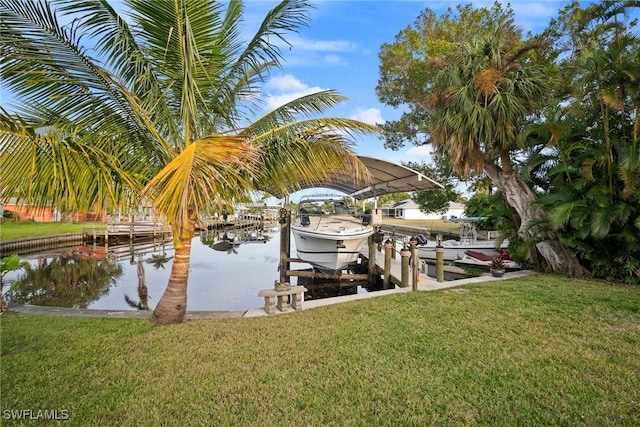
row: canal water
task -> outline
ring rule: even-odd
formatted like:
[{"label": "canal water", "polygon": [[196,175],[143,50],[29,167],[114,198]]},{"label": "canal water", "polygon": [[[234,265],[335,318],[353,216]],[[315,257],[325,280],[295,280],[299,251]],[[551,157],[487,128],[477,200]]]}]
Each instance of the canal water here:
[{"label": "canal water", "polygon": [[[116,310],[135,310],[155,307],[167,285],[174,254],[172,241],[109,248],[110,258],[99,261],[89,255],[91,247],[61,249],[47,253],[26,255],[22,259],[29,264],[20,271],[7,273],[3,280],[3,291],[7,300],[15,303],[65,307]],[[280,232],[276,226],[264,231],[248,230],[204,232],[193,238],[188,289],[188,310],[220,311],[240,311],[262,306],[264,300],[258,296],[259,289],[272,288],[279,277],[278,269]],[[325,284],[311,290],[306,297],[313,299],[348,294],[367,292],[364,286],[337,284],[329,286]],[[292,269],[307,269],[307,264],[292,264]],[[291,277],[292,284],[297,284],[297,278]],[[294,242],[290,253],[295,256]],[[98,250],[98,259],[105,252]]]}]

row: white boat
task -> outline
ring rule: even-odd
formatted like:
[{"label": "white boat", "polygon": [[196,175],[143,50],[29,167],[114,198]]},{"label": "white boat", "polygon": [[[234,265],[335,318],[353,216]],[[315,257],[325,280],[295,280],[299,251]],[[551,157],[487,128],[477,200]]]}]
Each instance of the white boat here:
[{"label": "white boat", "polygon": [[301,199],[296,216],[292,222],[291,227],[295,242],[298,258],[318,269],[333,273],[342,270],[358,259],[361,247],[366,240],[374,231],[368,215],[358,216],[339,196],[331,195],[318,195],[316,196],[306,196]]},{"label": "white boat", "polygon": [[[485,254],[490,256],[499,255],[499,253],[507,250],[508,246],[508,240],[499,240],[495,239],[479,240],[477,235],[476,224],[482,218],[474,217],[468,217],[450,220],[454,222],[460,223],[460,235],[459,239],[450,239],[442,241],[441,245],[444,249],[444,261],[454,261],[463,259],[468,251],[473,251]],[[423,234],[415,236],[417,242],[418,256],[421,258],[432,259],[436,259],[436,250],[437,243],[436,239],[432,239],[428,240]]]}]

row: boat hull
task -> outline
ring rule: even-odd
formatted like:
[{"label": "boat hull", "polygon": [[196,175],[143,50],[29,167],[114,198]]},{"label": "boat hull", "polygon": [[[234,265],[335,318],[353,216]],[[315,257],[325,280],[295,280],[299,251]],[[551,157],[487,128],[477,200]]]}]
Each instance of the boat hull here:
[{"label": "boat hull", "polygon": [[307,262],[318,269],[333,272],[345,269],[348,265],[357,261],[363,244],[373,232],[373,226],[365,226],[353,221],[331,221],[325,220],[325,226],[320,226],[292,224],[291,229],[295,242],[297,255],[300,260]]},{"label": "boat hull", "polygon": [[[497,242],[489,240],[487,241],[478,241],[467,243],[452,240],[441,243],[444,249],[444,261],[454,261],[464,259],[466,251],[476,251],[490,256],[499,255],[499,250],[506,250],[508,246],[507,242],[503,242],[503,244],[497,248],[496,247]],[[428,259],[436,259],[436,246],[435,242],[429,242],[427,245],[417,245],[418,257]]]},{"label": "boat hull", "polygon": [[291,229],[294,239],[298,258],[316,268],[332,274],[345,269],[348,265],[357,261],[362,245],[374,231],[372,225],[365,219],[357,216],[353,210],[339,197],[334,195],[322,195],[303,198],[300,202],[297,216],[291,225]]},{"label": "boat hull", "polygon": [[291,227],[295,242],[297,255],[299,259],[306,262],[319,269],[332,272],[343,270],[350,264],[356,262],[359,256],[361,247],[368,237],[373,233],[373,229],[364,229],[357,232],[354,231],[341,234],[329,234]]}]

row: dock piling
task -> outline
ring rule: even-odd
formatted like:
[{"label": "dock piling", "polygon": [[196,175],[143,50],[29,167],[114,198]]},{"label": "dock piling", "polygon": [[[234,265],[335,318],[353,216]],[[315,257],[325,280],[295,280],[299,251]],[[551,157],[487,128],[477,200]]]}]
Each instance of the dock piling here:
[{"label": "dock piling", "polygon": [[376,247],[374,234],[368,237],[368,283],[375,283],[376,269]]},{"label": "dock piling", "polygon": [[289,276],[286,274],[289,269],[290,247],[290,212],[285,208],[281,208],[279,212],[280,233],[280,261],[279,265],[280,279],[281,283],[289,282]]},{"label": "dock piling", "polygon": [[405,246],[400,252],[401,260],[401,287],[409,287],[409,259],[411,252],[409,248]]},{"label": "dock piling", "polygon": [[390,240],[387,240],[384,245],[385,252],[384,253],[384,270],[383,285],[383,289],[388,289],[390,284],[391,269],[392,253],[394,249],[392,244]]}]

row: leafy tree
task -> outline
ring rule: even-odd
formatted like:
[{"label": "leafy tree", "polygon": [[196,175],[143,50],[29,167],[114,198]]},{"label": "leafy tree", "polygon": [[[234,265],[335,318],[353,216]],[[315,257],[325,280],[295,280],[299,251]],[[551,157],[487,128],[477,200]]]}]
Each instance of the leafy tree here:
[{"label": "leafy tree", "polygon": [[408,162],[404,165],[419,172],[443,185],[444,188],[430,191],[420,191],[412,194],[412,198],[419,206],[421,211],[428,213],[434,213],[443,214],[447,212],[450,202],[459,200],[461,195],[456,189],[451,171],[446,165],[442,166],[438,163],[434,164],[429,164],[412,162]]},{"label": "leafy tree", "polygon": [[282,0],[269,11],[251,39],[242,38],[243,2],[236,0],[223,3],[210,0],[126,0],[121,13],[104,0],[61,0],[49,3],[32,0],[0,0],[2,65],[2,83],[16,94],[19,106],[15,114],[0,111],[0,200],[9,192],[18,191],[19,200],[39,207],[53,202],[60,211],[103,209],[147,197],[173,228],[175,255],[167,287],[152,315],[158,323],[182,322],[186,309],[191,243],[200,213],[239,200],[251,190],[263,190],[279,196],[298,190],[301,182],[318,182],[339,169],[352,171],[353,180],[365,179],[367,172],[350,148],[355,134],[372,132],[376,129],[359,121],[323,117],[323,113],[345,99],[331,89],[301,97],[261,116],[261,84],[273,69],[279,67],[282,57],[277,43],[309,21],[309,3],[304,0]]},{"label": "leafy tree", "polygon": [[[536,63],[536,52],[545,47],[535,40],[523,42],[520,32],[513,22],[513,11],[496,3],[493,8],[473,10],[470,6],[459,6],[457,18],[451,10],[438,19],[432,11],[423,11],[413,28],[407,28],[396,37],[395,43],[383,45],[381,49],[381,75],[377,89],[381,101],[394,106],[406,104],[409,110],[396,122],[384,126],[389,146],[407,140],[420,143],[432,143],[439,154],[447,153],[452,171],[465,176],[486,173],[503,195],[507,204],[518,213],[520,224],[518,234],[523,241],[534,241],[536,249],[554,271],[566,271],[575,276],[586,274],[584,268],[571,256],[553,232],[538,234],[530,225],[545,217],[545,211],[535,204],[536,196],[520,175],[518,156],[522,151],[522,132],[544,106],[552,87],[543,65]],[[532,252],[528,258],[536,262],[536,254]]]},{"label": "leafy tree", "polygon": [[411,198],[411,194],[404,192],[400,192],[398,193],[392,193],[384,195],[378,197],[378,204],[382,206],[391,203],[398,203]]},{"label": "leafy tree", "polygon": [[600,278],[637,283],[640,279],[640,154],[638,144],[640,101],[640,40],[629,32],[636,22],[624,20],[630,6],[640,6],[639,2],[611,1],[582,8],[577,2],[567,6],[546,33],[555,43],[558,55],[564,58],[562,65],[565,80],[572,82],[573,91],[566,94],[566,99],[556,105],[546,121],[534,130],[533,135],[548,140],[547,149],[528,161],[532,176],[550,191],[540,201],[550,211],[546,224],[559,233],[576,258],[589,267],[593,275]]}]

